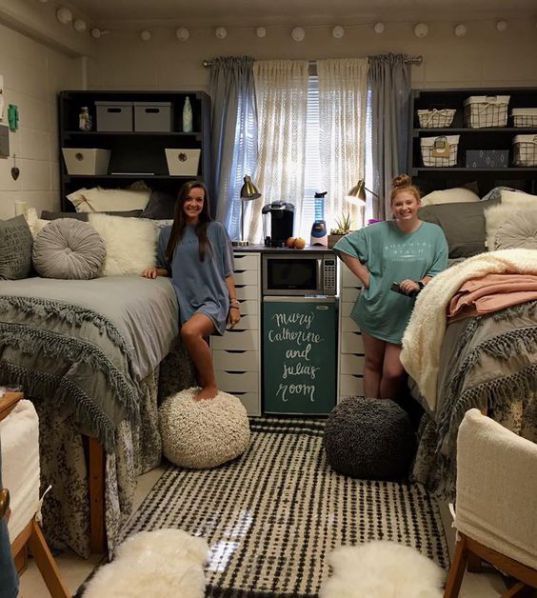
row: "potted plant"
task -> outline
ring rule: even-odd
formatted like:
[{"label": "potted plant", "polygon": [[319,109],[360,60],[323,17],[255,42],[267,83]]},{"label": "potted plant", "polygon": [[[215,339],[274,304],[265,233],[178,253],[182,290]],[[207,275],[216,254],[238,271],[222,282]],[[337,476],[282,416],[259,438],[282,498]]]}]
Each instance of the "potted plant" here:
[{"label": "potted plant", "polygon": [[331,228],[330,233],[328,237],[328,247],[330,248],[334,246],[341,238],[350,232],[351,228],[351,217],[349,213],[343,214],[338,218],[335,219],[335,227]]}]

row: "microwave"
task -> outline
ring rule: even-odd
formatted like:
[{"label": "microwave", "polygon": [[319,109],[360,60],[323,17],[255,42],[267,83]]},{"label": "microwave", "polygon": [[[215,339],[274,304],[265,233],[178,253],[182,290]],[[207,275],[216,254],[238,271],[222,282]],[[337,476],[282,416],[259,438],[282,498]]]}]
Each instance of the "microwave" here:
[{"label": "microwave", "polygon": [[334,253],[317,251],[305,252],[295,250],[290,252],[263,253],[262,260],[263,295],[290,296],[305,296],[316,295],[335,296],[337,292],[337,259]]}]

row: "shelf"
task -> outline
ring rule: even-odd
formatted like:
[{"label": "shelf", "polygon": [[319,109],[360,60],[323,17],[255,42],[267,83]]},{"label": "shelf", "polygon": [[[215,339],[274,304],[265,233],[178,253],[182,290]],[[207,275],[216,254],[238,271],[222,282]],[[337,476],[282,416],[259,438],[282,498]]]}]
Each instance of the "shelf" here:
[{"label": "shelf", "polygon": [[462,134],[473,133],[486,133],[533,134],[537,134],[537,128],[507,127],[498,127],[494,128],[413,128],[413,136],[415,137],[421,134],[442,135]]},{"label": "shelf", "polygon": [[480,168],[458,167],[413,167],[414,172],[421,173],[440,172],[445,173],[454,172],[458,173],[465,172],[463,173],[482,172],[492,172],[500,174],[503,173],[518,172],[516,173],[525,172],[532,175],[537,171],[537,167],[518,167],[496,168]]},{"label": "shelf", "polygon": [[157,132],[135,131],[111,132],[113,131],[89,131],[67,130],[63,132],[63,137],[80,136],[108,137],[131,136],[172,137],[200,137],[202,132]]},{"label": "shelf", "polygon": [[104,180],[118,180],[141,179],[175,179],[179,180],[184,179],[188,180],[201,179],[203,178],[198,175],[180,175],[180,176],[156,174],[145,173],[140,173],[136,174],[126,174],[104,175],[64,175],[65,180],[95,179]]}]

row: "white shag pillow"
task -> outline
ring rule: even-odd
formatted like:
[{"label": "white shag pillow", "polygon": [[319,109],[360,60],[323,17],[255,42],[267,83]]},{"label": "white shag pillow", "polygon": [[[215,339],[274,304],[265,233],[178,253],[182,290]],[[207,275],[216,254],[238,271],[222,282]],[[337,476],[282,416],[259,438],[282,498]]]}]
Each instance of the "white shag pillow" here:
[{"label": "white shag pillow", "polygon": [[356,546],[348,546],[340,547],[330,553],[327,560],[334,574],[320,585],[319,598],[360,597],[389,598],[407,598],[411,597],[432,598],[442,598],[445,573],[442,568],[413,548],[393,542],[385,541],[376,541]]},{"label": "white shag pillow", "polygon": [[537,207],[537,196],[518,191],[512,191],[503,189],[501,192],[501,203],[507,205],[521,207]]},{"label": "white shag pillow", "polygon": [[89,189],[82,188],[66,196],[69,201],[74,205],[77,212],[103,212],[120,211],[143,210],[149,201],[151,190],[104,189],[99,187]]},{"label": "white shag pillow", "polygon": [[456,203],[480,201],[480,199],[478,195],[470,190],[465,188],[452,188],[450,189],[433,191],[421,198],[421,205],[423,206],[450,203]]},{"label": "white shag pillow", "polygon": [[116,551],[114,561],[100,568],[91,578],[84,591],[85,598],[102,598],[114,596],[122,596],[132,598],[145,598],[149,596],[170,596],[196,598],[202,598],[205,594],[205,579],[203,567],[208,558],[209,548],[205,539],[194,537],[184,531],[175,529],[163,529],[161,530],[140,532],[126,539]]},{"label": "white shag pillow", "polygon": [[102,276],[127,275],[131,274],[140,275],[144,269],[155,265],[156,261],[158,230],[154,223],[149,219],[132,218],[102,214],[90,214],[88,220],[104,241],[106,249],[106,256],[102,271]]},{"label": "white shag pillow", "polygon": [[250,431],[247,413],[245,408],[237,397],[221,391],[212,400],[194,400],[199,388],[191,388],[182,391],[168,398],[159,409],[159,420],[164,456],[173,463],[181,467],[196,469],[212,468],[238,457],[248,448],[250,440]]}]

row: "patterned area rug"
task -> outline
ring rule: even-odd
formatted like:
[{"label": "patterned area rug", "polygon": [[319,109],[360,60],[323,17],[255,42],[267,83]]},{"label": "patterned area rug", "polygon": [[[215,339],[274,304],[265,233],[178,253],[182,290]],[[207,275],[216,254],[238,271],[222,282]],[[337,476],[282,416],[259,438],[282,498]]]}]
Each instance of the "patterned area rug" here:
[{"label": "patterned area rug", "polygon": [[324,422],[320,420],[256,418],[251,420],[252,440],[249,450],[238,460],[213,470],[193,471],[171,467],[167,469],[130,521],[124,535],[170,527],[204,537],[211,547],[210,561],[206,571],[208,597],[268,597],[314,598],[322,581],[329,573],[324,557],[335,547],[385,539],[412,546],[444,568],[448,566],[448,555],[441,518],[436,503],[420,485],[354,480],[335,473],[327,463],[322,445]]}]

